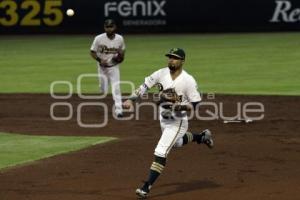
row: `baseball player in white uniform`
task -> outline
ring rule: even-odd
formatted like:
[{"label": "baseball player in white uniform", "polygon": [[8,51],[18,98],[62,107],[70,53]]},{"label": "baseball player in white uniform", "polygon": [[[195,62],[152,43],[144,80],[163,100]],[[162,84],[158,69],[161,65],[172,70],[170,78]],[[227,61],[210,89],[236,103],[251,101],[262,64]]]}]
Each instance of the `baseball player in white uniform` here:
[{"label": "baseball player in white uniform", "polygon": [[160,110],[160,122],[162,133],[161,137],[154,151],[154,160],[150,168],[150,171],[148,179],[141,188],[136,189],[136,194],[142,198],[146,198],[149,192],[151,187],[163,170],[166,164],[166,159],[172,147],[180,147],[190,142],[204,143],[211,148],[213,147],[213,142],[211,132],[207,129],[199,133],[192,134],[194,133],[187,132],[188,128],[188,124],[187,111],[194,109],[201,100],[201,96],[197,89],[197,84],[194,78],[182,69],[185,59],[185,51],[179,48],[173,48],[166,55],[168,58],[168,67],[163,68],[155,72],[148,77],[145,78],[145,82],[140,86],[130,98],[123,103],[123,107],[128,109],[132,108],[134,100],[141,96],[150,88],[158,84],[161,91],[171,90],[176,93],[177,99],[175,103],[161,103],[159,108]]},{"label": "baseball player in white uniform", "polygon": [[119,64],[124,60],[125,50],[125,45],[124,40],[122,36],[116,33],[116,25],[115,21],[111,19],[107,19],[104,23],[104,27],[105,33],[99,34],[101,35],[96,36],[92,44],[90,53],[93,58],[97,61],[98,72],[99,76],[99,81],[102,94],[103,93],[108,93],[109,84],[111,84],[112,92],[113,97],[115,105],[115,115],[118,117],[123,117],[122,104],[120,86],[120,75]]}]

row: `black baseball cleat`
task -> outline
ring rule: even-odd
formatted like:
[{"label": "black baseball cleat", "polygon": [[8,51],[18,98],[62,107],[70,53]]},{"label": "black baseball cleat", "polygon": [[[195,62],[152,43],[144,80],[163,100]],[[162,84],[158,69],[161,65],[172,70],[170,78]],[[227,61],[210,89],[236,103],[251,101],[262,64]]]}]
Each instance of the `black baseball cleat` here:
[{"label": "black baseball cleat", "polygon": [[197,141],[198,144],[202,144],[200,143],[206,144],[209,148],[213,148],[214,144],[212,137],[211,131],[208,129],[206,129],[200,133],[201,136]]},{"label": "black baseball cleat", "polygon": [[143,186],[144,187],[138,188],[136,190],[136,194],[138,197],[138,199],[146,199],[148,195],[149,191],[150,193],[151,184],[150,186],[148,182],[145,182]]},{"label": "black baseball cleat", "polygon": [[117,118],[123,118],[124,117],[122,113],[118,113],[120,114],[117,114]]},{"label": "black baseball cleat", "polygon": [[137,189],[136,190],[136,195],[137,195],[139,199],[146,199],[149,192],[148,190],[148,192],[143,190],[144,189],[139,188]]},{"label": "black baseball cleat", "polygon": [[123,113],[121,112],[115,111],[114,115],[115,119],[120,119],[124,117]]}]

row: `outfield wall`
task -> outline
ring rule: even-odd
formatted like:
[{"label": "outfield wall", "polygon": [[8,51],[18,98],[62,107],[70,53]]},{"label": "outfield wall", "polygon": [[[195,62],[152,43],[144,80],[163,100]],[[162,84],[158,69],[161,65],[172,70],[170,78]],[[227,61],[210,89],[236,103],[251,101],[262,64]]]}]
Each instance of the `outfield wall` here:
[{"label": "outfield wall", "polygon": [[[0,0],[0,34],[8,34],[13,33],[17,34],[34,33],[93,33],[101,31],[104,18],[115,18],[122,33],[171,33],[194,32],[244,32],[253,31],[300,31],[300,0],[211,0],[207,1],[201,0]],[[75,9],[75,15],[71,17],[67,16],[64,12],[69,8]]]}]

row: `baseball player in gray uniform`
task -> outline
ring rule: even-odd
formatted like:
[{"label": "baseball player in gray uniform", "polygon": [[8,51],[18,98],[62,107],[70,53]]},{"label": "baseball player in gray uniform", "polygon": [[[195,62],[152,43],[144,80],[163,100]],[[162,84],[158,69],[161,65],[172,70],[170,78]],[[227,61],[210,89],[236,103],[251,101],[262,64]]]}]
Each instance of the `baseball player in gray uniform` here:
[{"label": "baseball player in gray uniform", "polygon": [[97,63],[99,78],[100,88],[103,93],[107,93],[108,89],[109,83],[111,84],[112,92],[113,97],[115,105],[115,115],[118,117],[123,117],[122,102],[121,98],[120,83],[120,75],[119,64],[124,60],[125,50],[125,45],[124,40],[122,36],[116,33],[116,29],[117,27],[115,21],[111,19],[107,19],[104,23],[104,27],[105,33],[99,34],[101,35],[96,36],[92,44],[90,51],[91,57],[97,61]]},{"label": "baseball player in gray uniform", "polygon": [[195,142],[199,144],[205,144],[212,149],[213,145],[213,141],[211,133],[208,129],[205,130],[200,133],[194,133],[187,132],[188,128],[188,124],[187,111],[194,109],[201,100],[201,96],[197,89],[197,84],[194,78],[184,70],[182,69],[185,59],[185,53],[183,49],[177,48],[173,48],[166,55],[168,58],[168,67],[163,68],[155,72],[148,77],[145,78],[145,82],[140,86],[130,98],[123,103],[124,108],[129,109],[133,107],[133,102],[145,93],[150,88],[158,84],[161,91],[160,98],[161,99],[159,108],[160,112],[160,122],[162,133],[161,137],[154,151],[154,160],[150,168],[148,179],[141,188],[136,189],[136,194],[141,198],[146,198],[152,186],[163,170],[166,164],[166,159],[172,147],[180,147],[190,142]]}]

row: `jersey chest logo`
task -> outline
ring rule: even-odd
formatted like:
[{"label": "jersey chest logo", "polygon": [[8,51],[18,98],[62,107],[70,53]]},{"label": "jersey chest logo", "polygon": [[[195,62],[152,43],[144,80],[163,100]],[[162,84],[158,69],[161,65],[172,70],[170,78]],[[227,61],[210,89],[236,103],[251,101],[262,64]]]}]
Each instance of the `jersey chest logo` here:
[{"label": "jersey chest logo", "polygon": [[98,49],[98,52],[105,54],[114,54],[118,52],[118,49],[114,47],[110,48],[109,48],[105,45],[100,45]]},{"label": "jersey chest logo", "polygon": [[[156,86],[158,88],[159,92],[163,91],[164,89],[163,85],[161,83],[157,83]],[[184,95],[177,95],[177,99],[176,102],[182,102],[183,96]]]}]

